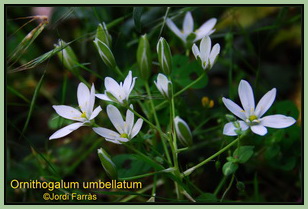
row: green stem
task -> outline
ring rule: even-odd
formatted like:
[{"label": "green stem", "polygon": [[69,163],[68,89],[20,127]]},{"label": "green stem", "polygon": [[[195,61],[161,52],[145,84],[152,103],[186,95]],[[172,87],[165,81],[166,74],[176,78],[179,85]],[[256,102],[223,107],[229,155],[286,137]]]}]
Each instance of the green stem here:
[{"label": "green stem", "polygon": [[168,169],[163,169],[165,170],[162,170],[154,172],[143,174],[130,177],[126,177],[120,178],[118,179],[122,181],[124,180],[129,181],[137,179],[146,177],[154,175],[161,173],[166,173],[169,171],[165,171]]},{"label": "green stem", "polygon": [[125,77],[117,65],[114,70],[115,70],[115,71],[120,77],[124,78]]},{"label": "green stem", "polygon": [[[175,92],[174,97],[176,97],[183,93],[184,92],[188,89],[195,85],[197,83],[205,76],[206,72],[205,70],[198,78],[182,89],[176,93]],[[157,105],[155,109],[158,110],[164,105],[168,102],[166,101],[163,102],[158,105]]]},{"label": "green stem", "polygon": [[245,135],[242,135],[240,136],[236,139],[220,150],[208,158],[196,165],[186,170],[183,174],[184,176],[188,176],[189,175],[196,169],[204,165],[209,162],[213,159],[218,156],[222,153],[224,152],[237,143],[238,143],[239,139]]},{"label": "green stem", "polygon": [[164,138],[162,134],[161,135],[162,131],[161,128],[156,112],[155,108],[151,95],[150,88],[147,82],[145,80],[144,84],[148,95],[150,99],[150,103],[153,113],[154,118],[156,125],[159,130],[160,137],[163,145],[164,150],[166,154],[167,159],[169,163],[170,166],[172,164],[168,149],[167,150],[167,146]]},{"label": "green stem", "polygon": [[221,198],[220,202],[222,202],[225,196],[230,189],[233,183],[235,175],[233,174],[230,182],[227,188],[223,194],[222,198]]}]

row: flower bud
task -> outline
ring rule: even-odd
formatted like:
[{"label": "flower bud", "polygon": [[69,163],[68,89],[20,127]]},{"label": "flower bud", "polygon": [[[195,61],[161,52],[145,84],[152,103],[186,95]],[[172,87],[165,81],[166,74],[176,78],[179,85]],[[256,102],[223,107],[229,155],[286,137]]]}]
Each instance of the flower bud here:
[{"label": "flower bud", "polygon": [[167,77],[164,75],[160,73],[159,72],[157,79],[157,81],[154,81],[155,84],[157,88],[163,96],[167,99],[169,99],[171,95],[172,88],[172,84],[171,81],[169,81]]},{"label": "flower bud", "polygon": [[235,116],[230,114],[227,114],[225,115],[227,120],[229,121],[227,122],[232,122],[236,121],[236,120]]},{"label": "flower bud", "polygon": [[144,35],[140,37],[137,52],[137,61],[141,77],[143,80],[147,80],[148,79],[150,75],[152,62],[152,58],[150,48],[149,42],[146,35]]},{"label": "flower bud", "polygon": [[105,23],[103,21],[103,23],[98,25],[96,33],[96,38],[100,40],[100,41],[104,43],[109,47],[111,47],[112,39],[112,38],[108,31]]},{"label": "flower bud", "polygon": [[59,58],[63,63],[64,67],[70,70],[73,70],[74,67],[78,62],[77,58],[74,52],[70,46],[65,42],[63,40],[59,39],[58,44],[56,44],[54,45],[56,49],[61,48],[63,49],[57,53]]},{"label": "flower bud", "polygon": [[182,145],[187,146],[193,145],[192,144],[192,134],[190,129],[186,122],[183,120],[178,116],[174,118],[174,122],[177,136]]},{"label": "flower bud", "polygon": [[114,69],[116,68],[116,62],[112,52],[106,43],[103,42],[97,38],[93,41],[101,57],[104,62],[109,68]]},{"label": "flower bud", "polygon": [[104,169],[109,177],[109,178],[113,179],[117,179],[118,177],[118,175],[117,170],[115,165],[112,161],[111,158],[105,150],[102,149],[104,148],[101,148],[96,151],[98,151],[98,155],[102,165]]},{"label": "flower bud", "polygon": [[167,75],[170,75],[172,71],[172,57],[170,48],[167,42],[164,38],[161,37],[157,45],[158,60],[160,64],[160,67],[163,73]]}]

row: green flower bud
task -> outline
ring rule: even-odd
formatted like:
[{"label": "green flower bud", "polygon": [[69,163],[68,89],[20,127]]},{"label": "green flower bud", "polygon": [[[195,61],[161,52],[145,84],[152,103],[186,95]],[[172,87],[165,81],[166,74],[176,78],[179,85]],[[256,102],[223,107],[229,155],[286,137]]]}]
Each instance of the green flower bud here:
[{"label": "green flower bud", "polygon": [[116,66],[116,62],[112,52],[106,43],[103,42],[97,38],[96,37],[94,41],[93,41],[102,59],[107,66],[112,69],[115,69],[117,65]]},{"label": "green flower bud", "polygon": [[98,155],[102,165],[104,169],[109,177],[109,178],[113,179],[117,179],[118,177],[117,169],[115,165],[112,161],[111,158],[105,150],[102,149],[104,148],[101,148],[96,151],[98,151]]},{"label": "green flower bud", "polygon": [[172,57],[170,48],[167,42],[164,38],[161,37],[157,45],[158,60],[160,64],[160,67],[164,74],[169,75],[171,74],[172,70]]},{"label": "green flower bud", "polygon": [[227,114],[225,115],[227,120],[229,121],[227,122],[232,122],[236,121],[236,120],[235,116],[234,116],[230,114]]},{"label": "green flower bud", "polygon": [[137,52],[137,61],[141,78],[144,80],[148,80],[148,79],[150,75],[152,63],[152,58],[150,49],[150,45],[146,35],[144,35],[140,37]]},{"label": "green flower bud", "polygon": [[65,42],[63,40],[59,39],[58,44],[56,44],[54,45],[56,49],[61,48],[63,48],[62,49],[58,54],[59,59],[63,62],[63,64],[65,67],[66,68],[73,71],[74,69],[75,71],[74,67],[78,62],[77,58],[74,52],[70,46]]},{"label": "green flower bud", "polygon": [[186,122],[183,120],[178,116],[174,118],[174,123],[176,131],[177,136],[180,142],[183,146],[188,146],[192,145],[192,134],[190,129]]},{"label": "green flower bud", "polygon": [[103,21],[103,23],[98,25],[96,34],[96,38],[100,40],[100,41],[104,43],[109,47],[111,47],[112,42],[112,38],[108,31],[105,23]]}]

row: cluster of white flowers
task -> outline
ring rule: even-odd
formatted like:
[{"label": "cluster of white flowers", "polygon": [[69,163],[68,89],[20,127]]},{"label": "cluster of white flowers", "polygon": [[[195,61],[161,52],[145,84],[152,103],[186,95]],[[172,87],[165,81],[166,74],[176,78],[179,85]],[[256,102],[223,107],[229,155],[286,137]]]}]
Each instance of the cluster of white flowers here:
[{"label": "cluster of white flowers", "polygon": [[[136,77],[132,79],[132,73],[130,70],[123,83],[118,84],[115,80],[110,77],[105,77],[105,94],[95,94],[95,89],[93,84],[90,92],[87,86],[83,82],[78,85],[77,96],[79,107],[82,112],[72,107],[63,105],[54,105],[53,107],[59,115],[67,119],[74,120],[80,122],[71,124],[55,132],[49,139],[55,139],[63,137],[82,126],[93,126],[91,122],[98,114],[103,109],[99,106],[93,111],[95,99],[95,96],[103,100],[116,102],[120,104],[123,104],[128,101],[129,96],[135,84]],[[143,120],[139,118],[134,125],[134,114],[129,110],[127,110],[126,117],[126,121],[124,121],[119,110],[114,105],[107,105],[107,115],[114,126],[119,133],[113,131],[102,127],[93,127],[93,130],[98,134],[102,136],[108,141],[119,144],[127,141],[135,137],[139,132],[142,126]],[[133,108],[132,104],[129,108]]]},{"label": "cluster of white flowers", "polygon": [[[143,119],[139,118],[135,124],[134,119],[134,113],[128,109],[124,120],[117,107],[110,105],[107,106],[107,115],[117,131],[117,132],[101,127],[94,127],[94,119],[103,109],[99,106],[94,109],[95,96],[102,100],[114,102],[124,106],[128,107],[129,103],[129,97],[134,87],[137,77],[132,77],[132,71],[129,72],[123,83],[119,83],[109,76],[104,79],[105,89],[103,94],[95,93],[94,84],[90,89],[83,83],[78,84],[77,97],[80,111],[72,107],[63,105],[54,105],[53,107],[60,116],[77,122],[64,127],[51,135],[49,139],[55,139],[63,137],[82,126],[91,126],[94,131],[108,141],[119,144],[130,140],[138,134],[142,127]],[[255,106],[253,91],[251,87],[247,81],[241,80],[238,90],[243,109],[229,99],[222,98],[224,105],[235,115],[242,120],[227,123],[224,127],[223,133],[230,136],[234,136],[249,128],[255,133],[259,135],[264,135],[268,132],[265,127],[278,128],[284,128],[290,126],[296,122],[293,118],[278,114],[269,116],[262,117],[270,107],[274,101],[276,94],[275,88],[264,95],[256,107]],[[198,30],[194,31],[194,25],[191,13],[187,12],[184,19],[182,32],[181,32],[169,17],[166,22],[169,28],[187,45],[189,41],[193,43],[201,39],[200,48],[193,44],[192,51],[196,59],[200,61],[203,69],[208,70],[212,68],[220,51],[220,44],[215,44],[212,49],[212,43],[209,36],[215,31],[214,27],[217,20],[213,18],[204,23]],[[165,74],[158,73],[157,80],[154,82],[157,88],[164,98],[169,99],[173,96],[171,89],[172,83],[167,77],[171,72],[171,55],[169,47],[165,40],[161,38],[157,46],[157,51],[159,55],[160,66]],[[175,128],[178,138],[186,144],[190,144],[192,136],[189,128],[186,122],[178,116],[174,119]],[[130,109],[133,109],[133,105],[129,105]],[[100,31],[105,33],[105,29]],[[106,44],[107,49],[111,52]]]}]

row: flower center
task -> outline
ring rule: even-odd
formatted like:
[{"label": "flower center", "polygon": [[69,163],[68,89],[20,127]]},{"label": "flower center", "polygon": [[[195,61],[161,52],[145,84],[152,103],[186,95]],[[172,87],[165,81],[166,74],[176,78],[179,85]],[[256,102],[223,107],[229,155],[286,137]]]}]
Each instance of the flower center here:
[{"label": "flower center", "polygon": [[257,119],[258,119],[258,117],[254,115],[250,115],[248,119],[249,119],[250,122],[252,122]]},{"label": "flower center", "polygon": [[124,133],[123,133],[119,136],[122,138],[127,138],[128,140],[128,134]]},{"label": "flower center", "polygon": [[81,116],[79,117],[83,118],[87,118],[86,113],[87,112],[82,112]]}]

